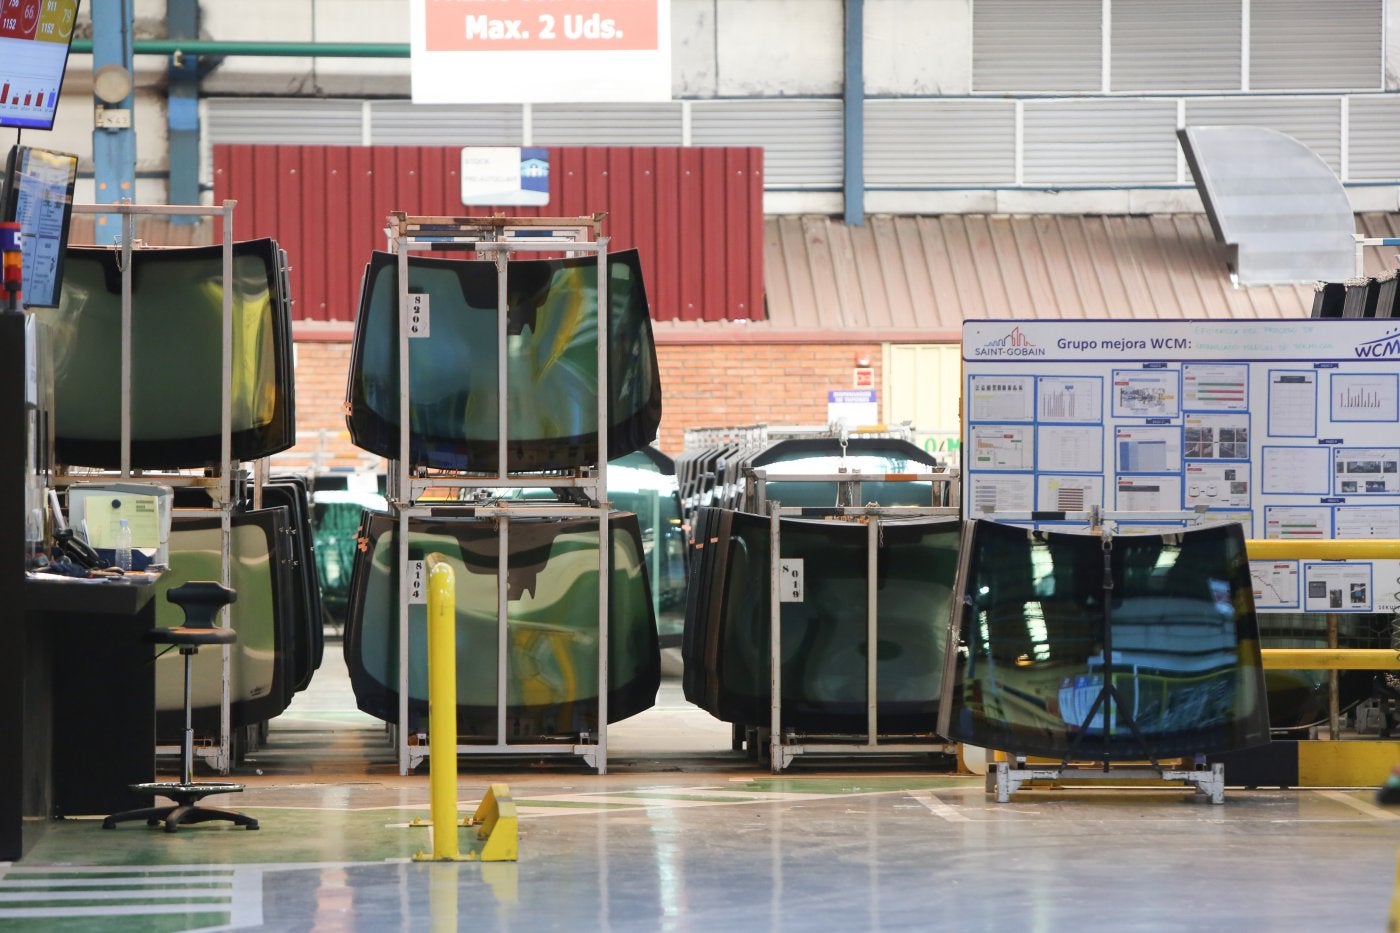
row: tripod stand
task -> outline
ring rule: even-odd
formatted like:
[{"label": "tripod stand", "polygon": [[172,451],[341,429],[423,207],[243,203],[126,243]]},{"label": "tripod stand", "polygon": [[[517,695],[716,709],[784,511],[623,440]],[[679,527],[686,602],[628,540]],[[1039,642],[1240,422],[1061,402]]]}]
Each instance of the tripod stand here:
[{"label": "tripod stand", "polygon": [[[1096,714],[1102,712],[1103,734],[1106,743],[1111,733],[1114,720],[1120,716],[1124,719],[1136,744],[1145,754],[1154,768],[1160,767],[1155,754],[1144,738],[1129,707],[1124,703],[1114,680],[1112,611],[1112,594],[1114,587],[1112,572],[1112,533],[1107,526],[1101,526],[1103,562],[1103,616],[1101,644],[1104,661],[1102,669],[1102,683],[1098,693],[1071,740],[1061,763],[1061,768],[1067,767],[1091,727]],[[1110,762],[1105,749],[1102,768],[1106,772],[1110,771]]]}]

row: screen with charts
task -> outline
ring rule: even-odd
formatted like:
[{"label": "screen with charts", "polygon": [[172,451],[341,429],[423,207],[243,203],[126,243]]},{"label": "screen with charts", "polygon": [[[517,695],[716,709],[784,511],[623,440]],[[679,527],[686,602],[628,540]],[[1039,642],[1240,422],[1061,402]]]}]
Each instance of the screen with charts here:
[{"label": "screen with charts", "polygon": [[80,0],[0,0],[0,126],[47,130],[52,130]]},{"label": "screen with charts", "polygon": [[78,159],[75,155],[22,146],[12,147],[6,166],[3,200],[0,204],[0,219],[19,222],[22,234],[22,297],[28,307],[58,307],[63,275],[63,264],[71,218]]}]

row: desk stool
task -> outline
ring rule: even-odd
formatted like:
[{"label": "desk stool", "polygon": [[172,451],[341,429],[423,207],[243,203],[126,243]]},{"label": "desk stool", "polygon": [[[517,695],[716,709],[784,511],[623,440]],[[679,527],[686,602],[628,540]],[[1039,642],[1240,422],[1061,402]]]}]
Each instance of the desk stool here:
[{"label": "desk stool", "polygon": [[167,591],[167,600],[181,607],[184,612],[184,625],[172,628],[154,628],[145,633],[145,642],[177,646],[184,659],[184,699],[185,727],[181,757],[181,781],[129,785],[133,792],[164,796],[177,802],[173,805],[155,806],[121,812],[104,818],[103,829],[112,829],[120,822],[145,819],[149,827],[164,822],[166,832],[175,832],[180,825],[218,820],[229,820],[250,830],[258,829],[258,820],[234,811],[198,805],[197,801],[204,796],[243,791],[242,784],[211,782],[194,783],[192,779],[193,753],[191,658],[202,645],[224,645],[236,642],[237,636],[233,629],[215,626],[214,619],[220,609],[236,600],[236,591],[213,581],[191,581]]}]

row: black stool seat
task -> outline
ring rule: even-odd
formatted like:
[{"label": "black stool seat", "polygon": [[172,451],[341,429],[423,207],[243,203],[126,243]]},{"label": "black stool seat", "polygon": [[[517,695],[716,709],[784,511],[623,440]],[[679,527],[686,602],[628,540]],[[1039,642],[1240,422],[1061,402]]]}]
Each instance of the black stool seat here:
[{"label": "black stool seat", "polygon": [[176,804],[147,807],[118,813],[103,819],[103,829],[113,829],[118,823],[144,819],[149,827],[162,823],[167,832],[175,832],[180,825],[220,820],[227,820],[251,830],[259,829],[257,820],[232,810],[201,806],[196,802],[207,795],[241,792],[244,785],[224,782],[194,782],[192,778],[193,744],[190,658],[201,646],[234,644],[238,638],[234,629],[215,626],[214,619],[220,609],[236,600],[236,591],[211,581],[192,581],[167,591],[167,600],[184,609],[186,625],[152,629],[145,633],[144,642],[177,646],[184,658],[185,674],[184,690],[185,730],[181,758],[181,781],[129,785],[132,791],[171,798]]},{"label": "black stool seat", "polygon": [[211,628],[192,626],[180,626],[182,627],[156,628],[146,631],[144,639],[147,643],[185,646],[189,645],[196,646],[234,644],[238,637],[233,629],[219,627]]}]

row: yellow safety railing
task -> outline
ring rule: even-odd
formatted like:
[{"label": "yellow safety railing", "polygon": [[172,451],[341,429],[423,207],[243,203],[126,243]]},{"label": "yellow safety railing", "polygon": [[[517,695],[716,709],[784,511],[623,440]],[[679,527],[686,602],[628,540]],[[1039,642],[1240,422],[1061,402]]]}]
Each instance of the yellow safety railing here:
[{"label": "yellow safety railing", "polygon": [[[1249,560],[1285,560],[1400,559],[1400,540],[1386,539],[1336,539],[1309,541],[1270,539],[1252,539],[1246,541],[1246,552]],[[1381,670],[1400,669],[1400,654],[1391,649],[1345,649],[1339,648],[1305,649],[1265,648],[1261,650],[1264,668],[1270,669]]]}]

